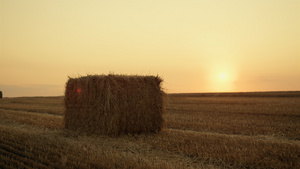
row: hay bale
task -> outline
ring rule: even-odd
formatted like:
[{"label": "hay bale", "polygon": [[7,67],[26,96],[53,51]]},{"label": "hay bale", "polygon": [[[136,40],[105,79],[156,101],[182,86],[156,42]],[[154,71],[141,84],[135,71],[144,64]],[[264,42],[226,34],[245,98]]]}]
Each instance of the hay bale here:
[{"label": "hay bale", "polygon": [[0,98],[2,98],[3,97],[2,92],[1,90],[0,92]]},{"label": "hay bale", "polygon": [[121,134],[137,134],[142,133],[157,132],[161,130],[164,122],[162,115],[164,111],[163,99],[165,95],[160,86],[162,79],[158,77],[150,76],[136,76],[114,75],[89,75],[84,77],[74,78],[70,78],[66,84],[65,97],[65,128],[89,134],[102,134],[112,136],[117,136]]}]

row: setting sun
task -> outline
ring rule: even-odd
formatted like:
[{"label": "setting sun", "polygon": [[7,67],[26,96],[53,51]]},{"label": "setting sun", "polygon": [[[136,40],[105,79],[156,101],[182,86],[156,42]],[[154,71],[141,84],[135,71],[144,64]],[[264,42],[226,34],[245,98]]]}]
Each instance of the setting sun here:
[{"label": "setting sun", "polygon": [[207,85],[207,89],[208,91],[219,92],[231,92],[236,90],[236,88],[235,84],[238,78],[238,72],[235,68],[236,66],[232,63],[219,62],[215,62],[213,67],[212,67],[209,69],[207,69],[209,73],[208,72],[207,81],[208,81]]},{"label": "setting sun", "polygon": [[223,80],[225,80],[227,78],[227,74],[225,73],[221,73],[220,75],[219,73],[219,78]]}]

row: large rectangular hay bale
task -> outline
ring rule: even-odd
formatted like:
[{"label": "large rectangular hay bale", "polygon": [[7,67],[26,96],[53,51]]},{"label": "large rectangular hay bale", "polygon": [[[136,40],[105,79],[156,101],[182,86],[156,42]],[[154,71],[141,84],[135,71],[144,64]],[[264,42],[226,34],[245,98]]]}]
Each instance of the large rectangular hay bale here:
[{"label": "large rectangular hay bale", "polygon": [[91,134],[102,134],[112,136],[117,136],[121,134],[128,134],[156,132],[161,131],[164,122],[163,117],[164,107],[163,103],[164,93],[161,88],[162,79],[154,76],[136,76],[114,75],[89,75],[84,77],[74,78],[70,78],[66,84],[65,97],[65,128]]}]

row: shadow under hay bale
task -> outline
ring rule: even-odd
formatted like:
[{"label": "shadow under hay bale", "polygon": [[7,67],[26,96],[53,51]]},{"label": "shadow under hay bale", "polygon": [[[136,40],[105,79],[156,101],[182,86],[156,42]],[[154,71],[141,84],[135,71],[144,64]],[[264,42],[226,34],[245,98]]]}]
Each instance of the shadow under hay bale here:
[{"label": "shadow under hay bale", "polygon": [[164,100],[165,95],[160,86],[162,79],[154,76],[136,76],[114,75],[90,75],[82,77],[69,79],[66,85],[65,96],[65,128],[89,134],[102,134],[112,136],[117,136],[121,134],[134,134],[156,132],[161,131],[164,121],[162,116],[164,111],[163,98]]}]

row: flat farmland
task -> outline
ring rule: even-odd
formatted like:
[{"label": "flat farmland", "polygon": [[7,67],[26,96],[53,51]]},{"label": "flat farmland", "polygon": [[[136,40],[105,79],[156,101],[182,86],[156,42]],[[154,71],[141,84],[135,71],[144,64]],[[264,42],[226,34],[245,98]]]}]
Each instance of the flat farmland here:
[{"label": "flat farmland", "polygon": [[6,98],[0,99],[0,168],[300,168],[300,92],[269,92],[265,93],[221,93],[169,94],[165,102],[166,111],[164,115],[165,123],[164,130],[157,134],[124,135],[117,137],[113,137],[90,135],[81,135],[75,132],[64,129],[64,110],[63,97],[34,97]]}]

